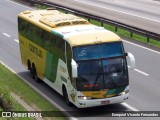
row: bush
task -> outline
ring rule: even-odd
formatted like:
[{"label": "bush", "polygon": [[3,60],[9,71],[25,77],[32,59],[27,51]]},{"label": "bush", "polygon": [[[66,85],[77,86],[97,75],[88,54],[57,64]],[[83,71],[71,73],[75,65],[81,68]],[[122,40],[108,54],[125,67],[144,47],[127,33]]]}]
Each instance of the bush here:
[{"label": "bush", "polygon": [[12,106],[11,97],[9,91],[5,88],[1,86],[0,87],[0,106],[6,111],[11,111],[12,110]]}]

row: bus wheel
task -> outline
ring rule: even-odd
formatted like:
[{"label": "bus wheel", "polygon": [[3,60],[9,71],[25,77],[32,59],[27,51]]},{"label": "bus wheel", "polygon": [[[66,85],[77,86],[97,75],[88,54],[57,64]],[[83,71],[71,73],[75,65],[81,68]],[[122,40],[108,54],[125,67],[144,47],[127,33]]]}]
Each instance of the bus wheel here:
[{"label": "bus wheel", "polygon": [[68,98],[68,94],[66,89],[67,88],[63,87],[63,96],[68,106],[71,106],[71,103]]},{"label": "bus wheel", "polygon": [[28,69],[31,73],[31,64],[29,60],[28,60],[27,64],[28,62],[27,66],[28,64]]},{"label": "bus wheel", "polygon": [[34,65],[34,63],[31,68],[31,70],[32,78],[36,80],[36,82],[40,82],[40,80],[37,75],[36,69]]}]

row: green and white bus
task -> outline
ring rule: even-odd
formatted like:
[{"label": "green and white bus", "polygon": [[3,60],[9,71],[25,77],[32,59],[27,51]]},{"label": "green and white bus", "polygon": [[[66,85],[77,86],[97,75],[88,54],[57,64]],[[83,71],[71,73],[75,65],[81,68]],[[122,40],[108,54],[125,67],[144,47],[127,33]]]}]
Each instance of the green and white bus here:
[{"label": "green and white bus", "polygon": [[18,15],[18,19],[19,41],[22,64],[31,72],[32,76],[37,82],[42,80],[60,94],[63,95],[68,105],[72,103],[79,108],[83,108],[97,106],[112,104],[123,102],[128,99],[129,91],[129,80],[127,62],[126,57],[129,56],[130,64],[131,68],[133,69],[135,65],[135,61],[134,56],[130,53],[125,53],[124,47],[122,42],[119,36],[112,32],[107,30],[102,27],[99,27],[89,23],[88,21],[82,18],[75,16],[71,14],[65,14],[56,10],[35,10],[31,11],[26,11],[22,12]]}]

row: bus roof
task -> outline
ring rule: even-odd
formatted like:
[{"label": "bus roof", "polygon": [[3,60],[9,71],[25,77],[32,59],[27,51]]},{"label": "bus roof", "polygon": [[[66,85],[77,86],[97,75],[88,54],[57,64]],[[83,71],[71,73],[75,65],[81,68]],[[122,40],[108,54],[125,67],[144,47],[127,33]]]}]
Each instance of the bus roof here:
[{"label": "bus roof", "polygon": [[60,12],[56,10],[34,10],[32,11],[25,11],[20,13],[19,16],[20,17],[35,25],[40,27],[54,34],[58,35],[67,41],[72,46],[76,46],[90,44],[95,44],[99,43],[106,42],[120,41],[120,37],[114,33],[103,28],[104,27],[99,27],[91,24],[86,20],[84,19],[71,14],[67,14]]}]

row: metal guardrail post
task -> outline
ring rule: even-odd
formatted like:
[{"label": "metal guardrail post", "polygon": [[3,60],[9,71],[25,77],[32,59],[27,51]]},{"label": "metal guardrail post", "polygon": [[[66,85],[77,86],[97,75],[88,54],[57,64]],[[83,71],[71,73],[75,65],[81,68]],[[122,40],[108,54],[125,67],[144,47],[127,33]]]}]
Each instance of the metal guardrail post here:
[{"label": "metal guardrail post", "polygon": [[88,18],[89,23],[90,22],[90,18]]},{"label": "metal guardrail post", "polygon": [[101,22],[101,27],[103,27],[103,22]]},{"label": "metal guardrail post", "polygon": [[130,33],[130,37],[132,38],[133,37],[133,33],[131,31]]},{"label": "metal guardrail post", "polygon": [[147,43],[151,42],[150,41],[150,39],[148,35],[147,37]]},{"label": "metal guardrail post", "polygon": [[119,31],[118,30],[118,27],[116,25],[115,27],[115,32]]}]

